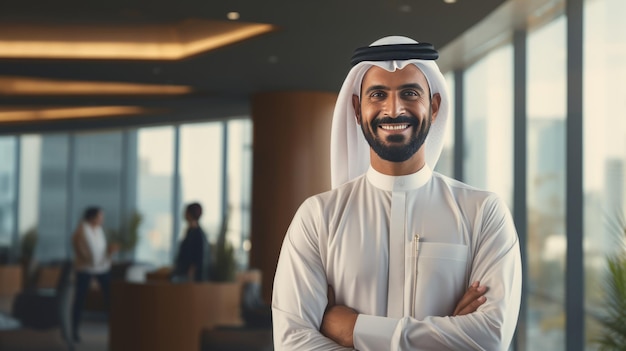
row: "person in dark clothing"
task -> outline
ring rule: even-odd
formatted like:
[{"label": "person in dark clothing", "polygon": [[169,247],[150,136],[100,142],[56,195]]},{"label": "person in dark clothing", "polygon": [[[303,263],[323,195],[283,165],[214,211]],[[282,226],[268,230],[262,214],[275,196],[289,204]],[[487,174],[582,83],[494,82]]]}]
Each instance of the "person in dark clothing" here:
[{"label": "person in dark clothing", "polygon": [[199,224],[199,220],[202,214],[202,206],[198,203],[191,203],[186,208],[184,216],[187,223],[187,230],[184,238],[179,247],[172,278],[175,281],[184,281],[188,280],[201,281],[209,280],[209,264],[210,260],[209,249],[209,245],[205,234]]}]

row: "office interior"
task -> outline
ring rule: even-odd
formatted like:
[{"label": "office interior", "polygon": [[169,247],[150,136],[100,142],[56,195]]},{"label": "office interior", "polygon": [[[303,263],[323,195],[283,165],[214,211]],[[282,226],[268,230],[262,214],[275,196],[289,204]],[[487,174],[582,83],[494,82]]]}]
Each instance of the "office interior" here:
[{"label": "office interior", "polygon": [[[256,298],[269,305],[274,272],[282,240],[297,207],[309,196],[330,189],[330,125],[336,96],[348,71],[352,50],[387,35],[399,34],[435,44],[453,101],[444,148],[435,171],[499,194],[511,209],[520,240],[524,277],[522,304],[512,350],[597,350],[606,329],[601,320],[608,312],[608,257],[626,257],[626,169],[626,105],[624,101],[626,73],[626,3],[622,0],[428,0],[303,2],[277,1],[266,3],[248,0],[215,4],[190,0],[174,4],[166,2],[51,3],[36,1],[11,4],[0,11],[0,317],[0,348],[4,350],[271,349],[271,331],[247,327],[241,316],[242,291],[247,282],[257,283]],[[110,311],[105,313],[95,285],[86,304],[89,331],[80,344],[65,340],[60,322],[40,329],[12,323],[15,298],[30,288],[54,295],[62,272],[60,263],[72,260],[71,235],[85,207],[91,204],[104,208],[106,233],[124,244],[113,260],[117,274]],[[223,236],[231,246],[237,274],[230,281],[174,285],[166,280],[184,232],[183,206],[198,201],[206,209],[200,223],[214,246]],[[244,340],[260,340],[253,346],[238,345]],[[210,344],[212,335],[223,344]]]}]

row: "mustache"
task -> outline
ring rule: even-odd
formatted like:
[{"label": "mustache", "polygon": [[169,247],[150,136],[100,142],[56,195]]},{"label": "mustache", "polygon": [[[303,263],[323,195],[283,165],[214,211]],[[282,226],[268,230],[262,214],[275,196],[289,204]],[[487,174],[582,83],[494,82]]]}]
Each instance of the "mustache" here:
[{"label": "mustache", "polygon": [[388,116],[375,118],[370,123],[373,128],[375,128],[382,124],[408,124],[417,126],[421,124],[418,119],[414,116],[401,115],[394,118]]}]

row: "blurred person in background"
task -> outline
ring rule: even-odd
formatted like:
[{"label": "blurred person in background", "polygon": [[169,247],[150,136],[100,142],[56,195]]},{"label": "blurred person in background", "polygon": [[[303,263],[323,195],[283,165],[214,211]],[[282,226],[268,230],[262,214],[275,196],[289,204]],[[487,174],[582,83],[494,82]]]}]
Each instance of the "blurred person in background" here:
[{"label": "blurred person in background", "polygon": [[109,245],[106,238],[102,225],[104,220],[104,211],[99,207],[95,206],[91,206],[85,209],[82,219],[72,236],[72,241],[74,253],[74,264],[76,273],[75,280],[75,288],[74,301],[72,311],[72,330],[74,341],[80,342],[79,329],[83,308],[93,277],[98,281],[102,294],[105,309],[108,310],[110,299],[110,278],[111,256],[119,250],[119,246],[113,243]]},{"label": "blurred person in background", "polygon": [[172,281],[204,281],[209,280],[210,270],[210,257],[209,244],[205,233],[198,223],[203,211],[201,205],[196,202],[188,205],[185,210],[184,215],[187,225],[187,229],[184,237],[179,247],[172,276]]}]

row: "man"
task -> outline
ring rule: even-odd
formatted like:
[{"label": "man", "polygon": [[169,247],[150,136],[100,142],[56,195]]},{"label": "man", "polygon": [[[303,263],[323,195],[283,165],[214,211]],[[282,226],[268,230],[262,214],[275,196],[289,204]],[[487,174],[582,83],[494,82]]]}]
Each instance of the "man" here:
[{"label": "man", "polygon": [[334,350],[355,349],[363,351],[408,350],[508,350],[517,321],[521,290],[521,266],[518,239],[508,208],[495,194],[476,189],[432,171],[440,155],[449,103],[444,79],[434,61],[439,56],[432,46],[403,37],[386,37],[355,51],[353,66],[339,94],[333,118],[331,141],[332,190],[307,199],[298,210],[289,228],[283,244],[274,281],[273,302],[274,341],[277,350]]},{"label": "man", "polygon": [[106,238],[102,225],[104,220],[104,212],[100,207],[92,206],[86,209],[80,222],[72,237],[72,241],[74,250],[74,262],[76,273],[74,300],[72,314],[72,330],[74,341],[80,342],[79,327],[82,314],[82,309],[88,293],[92,278],[96,278],[99,284],[103,297],[105,308],[108,309],[110,298],[109,290],[110,278],[111,256],[118,251],[119,247],[115,242],[108,246]]},{"label": "man", "polygon": [[187,228],[185,236],[180,245],[175,263],[175,267],[172,276],[172,281],[194,281],[199,282],[209,280],[210,257],[209,252],[209,244],[207,240],[206,235],[202,228],[200,227],[199,220],[203,212],[202,206],[195,202],[188,205],[185,210],[184,216],[187,223]]}]

